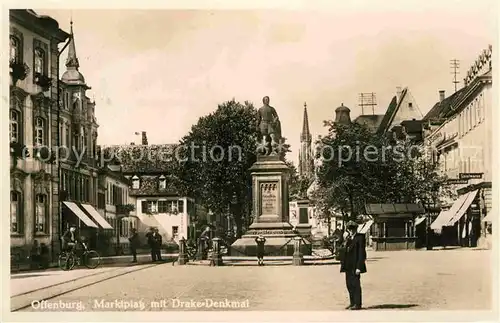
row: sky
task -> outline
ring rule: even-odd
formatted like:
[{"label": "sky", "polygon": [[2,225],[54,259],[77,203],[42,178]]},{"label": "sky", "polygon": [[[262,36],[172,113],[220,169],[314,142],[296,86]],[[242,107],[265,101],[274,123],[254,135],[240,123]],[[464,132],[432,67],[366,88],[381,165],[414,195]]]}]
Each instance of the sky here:
[{"label": "sky", "polygon": [[[410,1],[372,1],[335,2],[322,8],[239,10],[35,10],[40,14],[49,15],[58,20],[61,28],[69,32],[72,17],[80,70],[91,89],[86,93],[96,101],[96,116],[100,125],[98,143],[102,145],[123,144],[139,139],[134,132],[146,131],[150,144],[174,143],[187,133],[200,117],[214,111],[218,104],[233,98],[241,102],[249,100],[257,107],[262,106],[262,97],[268,94],[281,119],[283,135],[293,147],[289,159],[297,164],[304,105],[307,101],[310,128],[314,138],[327,132],[322,120],[334,118],[336,108],[342,103],[351,109],[351,119],[362,113],[357,103],[360,92],[376,92],[377,101],[376,114],[384,114],[398,87],[408,87],[424,115],[439,98],[438,91],[445,90],[447,96],[455,91],[449,60],[460,59],[460,82],[480,52],[495,41],[497,28],[494,13],[494,1]],[[61,75],[65,70],[66,52],[61,55]]]}]

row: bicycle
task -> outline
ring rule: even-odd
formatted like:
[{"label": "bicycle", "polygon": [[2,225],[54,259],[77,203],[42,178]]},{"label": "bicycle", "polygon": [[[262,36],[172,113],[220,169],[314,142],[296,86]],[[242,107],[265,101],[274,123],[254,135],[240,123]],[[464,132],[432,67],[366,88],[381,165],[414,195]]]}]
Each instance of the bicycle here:
[{"label": "bicycle", "polygon": [[81,256],[76,255],[74,249],[70,251],[64,251],[59,255],[58,260],[59,267],[63,270],[68,271],[73,269],[77,265],[79,266],[83,264],[86,267],[90,269],[94,269],[98,267],[101,261],[100,256],[97,251],[88,249],[88,247],[83,243],[84,250]]}]

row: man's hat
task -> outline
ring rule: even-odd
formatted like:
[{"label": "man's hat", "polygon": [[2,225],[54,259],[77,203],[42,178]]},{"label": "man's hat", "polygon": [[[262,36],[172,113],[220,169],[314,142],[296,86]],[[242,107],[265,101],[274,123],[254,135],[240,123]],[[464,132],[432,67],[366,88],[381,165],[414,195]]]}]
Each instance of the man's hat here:
[{"label": "man's hat", "polygon": [[354,221],[350,220],[352,221],[349,221],[346,225],[347,228],[357,228],[358,226],[358,224]]}]

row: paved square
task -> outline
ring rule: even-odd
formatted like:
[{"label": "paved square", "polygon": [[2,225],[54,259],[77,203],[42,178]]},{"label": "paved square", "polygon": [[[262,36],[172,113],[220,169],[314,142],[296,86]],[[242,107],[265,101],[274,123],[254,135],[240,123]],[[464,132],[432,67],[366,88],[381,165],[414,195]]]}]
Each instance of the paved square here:
[{"label": "paved square", "polygon": [[[183,310],[175,307],[171,299],[178,299],[184,302],[212,300],[217,301],[248,301],[249,307],[243,310],[342,310],[347,304],[344,275],[339,272],[339,265],[323,265],[295,267],[291,266],[235,267],[173,266],[168,263],[133,272],[73,291],[49,300],[51,302],[83,302],[86,311],[105,310],[120,310],[120,308],[93,308],[96,302],[104,301],[116,304],[115,301],[136,302],[142,301],[145,306],[144,310],[157,311],[162,309],[151,307],[151,301],[165,301],[163,310]],[[491,251],[483,250],[458,249],[454,250],[377,252],[369,251],[367,264],[368,272],[362,276],[363,298],[363,306],[368,309],[455,310],[490,310],[492,301]],[[198,310],[208,310],[205,306]],[[190,311],[194,308],[183,308]],[[32,307],[27,311],[35,311]]]}]

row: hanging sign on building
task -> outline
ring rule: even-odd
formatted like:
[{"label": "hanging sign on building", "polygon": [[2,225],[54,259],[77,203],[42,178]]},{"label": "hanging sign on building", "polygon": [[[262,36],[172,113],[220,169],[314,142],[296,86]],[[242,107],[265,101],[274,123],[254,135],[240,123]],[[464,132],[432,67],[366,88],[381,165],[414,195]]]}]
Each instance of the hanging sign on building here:
[{"label": "hanging sign on building", "polygon": [[448,179],[447,182],[447,184],[456,185],[464,184],[468,184],[468,180],[466,179]]},{"label": "hanging sign on building", "polygon": [[459,179],[467,180],[472,179],[481,179],[483,174],[484,173],[460,173],[459,175]]}]

